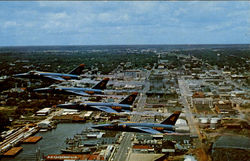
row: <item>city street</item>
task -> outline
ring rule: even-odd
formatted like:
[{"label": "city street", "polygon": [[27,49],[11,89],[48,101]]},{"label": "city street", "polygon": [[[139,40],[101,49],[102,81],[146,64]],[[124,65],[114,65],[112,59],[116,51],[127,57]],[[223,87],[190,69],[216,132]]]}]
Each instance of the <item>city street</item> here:
[{"label": "city street", "polygon": [[[125,161],[128,156],[129,158],[128,153],[130,147],[131,149],[131,143],[132,133],[126,132],[125,133],[123,139],[117,149],[118,149],[114,157],[114,161]],[[143,112],[143,111],[146,101],[147,95],[146,97],[146,92],[149,90],[150,84],[149,82],[145,81],[145,86],[142,93],[140,94],[137,105],[136,111],[139,112]],[[141,120],[141,116],[139,115],[135,115],[131,117],[131,121],[135,122],[139,122]],[[146,81],[147,80],[150,74],[150,72],[148,72],[146,77]]]}]

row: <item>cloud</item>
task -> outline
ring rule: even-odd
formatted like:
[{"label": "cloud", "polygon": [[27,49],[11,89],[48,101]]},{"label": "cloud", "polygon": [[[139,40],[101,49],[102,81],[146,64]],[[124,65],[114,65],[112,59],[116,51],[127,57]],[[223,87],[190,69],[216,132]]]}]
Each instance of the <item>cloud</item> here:
[{"label": "cloud", "polygon": [[16,27],[17,25],[18,24],[14,21],[6,21],[5,23],[4,21],[3,28],[7,28]]},{"label": "cloud", "polygon": [[249,35],[249,12],[250,2],[154,2],[77,2],[73,1],[69,2],[65,1],[55,2],[40,1],[38,2],[27,2],[23,3],[15,2],[0,2],[0,4],[5,4],[0,6],[0,45],[38,45],[91,44],[143,44],[152,43],[156,44],[195,43],[249,43],[250,38],[243,35]]}]

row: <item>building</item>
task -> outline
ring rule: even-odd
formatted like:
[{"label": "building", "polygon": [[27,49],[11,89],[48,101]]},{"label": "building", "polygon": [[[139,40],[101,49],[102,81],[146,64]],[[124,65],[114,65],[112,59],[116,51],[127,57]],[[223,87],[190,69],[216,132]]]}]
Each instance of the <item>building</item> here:
[{"label": "building", "polygon": [[138,70],[125,70],[124,73],[124,77],[127,78],[141,78],[142,74],[142,71]]},{"label": "building", "polygon": [[215,141],[212,147],[212,157],[214,161],[229,160],[228,158],[230,158],[230,160],[234,160],[247,161],[249,160],[250,148],[250,140],[248,137],[240,136],[221,136]]},{"label": "building", "polygon": [[44,120],[40,122],[36,125],[40,128],[43,129],[50,129],[51,127],[51,122],[47,120]]},{"label": "building", "polygon": [[62,115],[71,115],[79,113],[78,112],[78,110],[74,109],[63,109],[63,111]]},{"label": "building", "polygon": [[151,153],[149,152],[154,153],[154,148],[148,145],[133,145],[132,150],[133,152],[138,153]]},{"label": "building", "polygon": [[108,160],[114,148],[114,146],[112,145],[108,145],[106,149],[102,150],[99,155],[105,159],[103,160]]},{"label": "building", "polygon": [[84,118],[90,118],[93,113],[93,111],[88,111],[88,112],[84,114]]},{"label": "building", "polygon": [[216,112],[225,116],[231,116],[236,114],[236,111],[232,108],[232,104],[230,103],[225,103],[221,101],[218,102],[220,103],[215,104],[215,110],[218,111]]},{"label": "building", "polygon": [[162,145],[162,153],[174,153],[175,151],[175,144],[171,141],[164,141]]},{"label": "building", "polygon": [[36,112],[36,115],[39,116],[46,116],[51,113],[51,108],[46,108],[42,109]]},{"label": "building", "polygon": [[209,97],[207,98],[202,98],[198,97],[200,98],[194,97],[192,97],[191,100],[191,106],[193,106],[199,104],[203,104],[204,105],[205,104],[209,106],[211,109],[213,106],[213,99]]}]

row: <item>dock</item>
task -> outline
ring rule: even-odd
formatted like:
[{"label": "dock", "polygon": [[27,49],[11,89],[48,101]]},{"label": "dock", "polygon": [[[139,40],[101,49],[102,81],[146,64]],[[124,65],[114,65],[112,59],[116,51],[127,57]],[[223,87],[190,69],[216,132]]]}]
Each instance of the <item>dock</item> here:
[{"label": "dock", "polygon": [[21,147],[14,147],[12,148],[8,151],[3,154],[3,156],[11,157],[16,155],[21,151],[22,151],[23,148]]},{"label": "dock", "polygon": [[36,127],[28,128],[25,126],[18,128],[6,137],[5,138],[0,144],[0,154],[3,154],[10,149],[15,146],[16,146],[24,140],[22,139],[24,139],[32,135],[38,131],[38,128]]},{"label": "dock", "polygon": [[29,137],[22,142],[24,143],[36,143],[42,139],[42,136],[32,136],[30,137]]}]

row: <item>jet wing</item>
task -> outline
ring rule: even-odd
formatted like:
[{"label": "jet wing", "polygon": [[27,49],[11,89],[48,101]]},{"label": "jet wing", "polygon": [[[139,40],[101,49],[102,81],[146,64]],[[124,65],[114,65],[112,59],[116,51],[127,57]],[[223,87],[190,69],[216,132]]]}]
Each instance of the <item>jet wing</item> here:
[{"label": "jet wing", "polygon": [[43,76],[46,78],[51,79],[57,81],[64,81],[66,80],[61,77],[55,76]]},{"label": "jet wing", "polygon": [[122,112],[125,112],[130,113],[132,111],[128,110],[121,109]]},{"label": "jet wing", "polygon": [[88,93],[81,91],[68,90],[64,90],[69,93],[70,93],[81,96],[90,96]]},{"label": "jet wing", "polygon": [[138,130],[145,133],[156,134],[162,134],[162,133],[149,127],[130,127],[130,128]]},{"label": "jet wing", "polygon": [[105,106],[91,106],[91,107],[96,109],[102,111],[109,113],[118,113],[118,112],[109,107]]},{"label": "jet wing", "polygon": [[105,97],[105,98],[108,96],[104,95],[95,95],[94,93],[94,95],[86,93],[87,92],[81,91],[68,90],[64,90],[67,92],[75,95],[89,97]]}]

